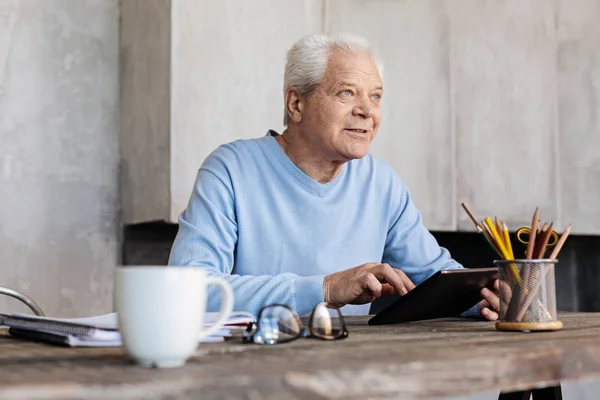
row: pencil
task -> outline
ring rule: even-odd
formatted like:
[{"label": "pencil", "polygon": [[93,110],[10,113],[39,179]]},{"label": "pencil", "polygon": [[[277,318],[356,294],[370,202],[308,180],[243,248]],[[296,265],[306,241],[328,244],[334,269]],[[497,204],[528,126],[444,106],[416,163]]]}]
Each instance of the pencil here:
[{"label": "pencil", "polygon": [[[546,274],[550,271],[551,265],[546,265],[544,275],[543,277],[537,280],[528,297],[522,305],[516,317],[517,321],[520,321],[523,317],[533,298],[537,295],[537,291],[538,291]],[[568,236],[569,236],[572,224],[569,224],[561,236],[556,245],[549,258],[552,259],[556,259]],[[550,237],[550,232],[547,236]],[[551,232],[551,229],[548,231]]]},{"label": "pencil", "polygon": [[485,222],[489,228],[492,235],[503,257],[508,260],[510,259],[510,256],[507,251],[502,240],[500,235],[497,231],[495,226],[490,217],[486,217]]},{"label": "pencil", "polygon": [[507,226],[503,220],[502,222],[502,228],[504,237],[504,241],[508,251],[511,257],[511,259],[515,259],[514,255],[510,238]]},{"label": "pencil", "polygon": [[501,258],[502,258],[502,256],[498,249],[496,247],[493,242],[493,239],[487,233],[487,231],[484,231],[480,226],[476,226],[478,231],[484,238],[489,245],[492,250]]},{"label": "pencil", "polygon": [[[538,236],[537,234],[538,216],[538,210],[536,209],[532,223],[532,228],[528,245],[528,252],[532,246],[531,257],[527,257],[527,259],[539,259],[543,258],[546,248],[552,232],[552,223],[549,227],[545,222]],[[531,298],[537,290],[537,286],[539,286],[539,281],[535,281],[531,290],[530,289],[532,279],[536,279],[532,275],[532,271],[530,271],[524,275],[524,289],[519,297],[518,304],[522,306],[519,313],[517,315],[517,321],[520,321],[526,311],[527,308],[533,299]],[[525,296],[529,296],[526,299]]]},{"label": "pencil", "polygon": [[[513,259],[504,245],[501,239],[500,240],[500,235],[495,228],[495,226],[490,217],[486,217],[485,221],[498,245],[501,253],[505,260],[513,260]],[[509,267],[515,281],[520,285],[522,284],[522,279],[516,266],[513,262],[509,266]]]},{"label": "pencil", "polygon": [[492,234],[492,233],[487,225],[486,225],[485,221],[482,220],[481,222],[482,228],[491,238]]},{"label": "pencil", "polygon": [[481,222],[483,231],[486,236],[495,247],[500,254],[501,257],[503,257],[496,242],[494,237],[493,237],[492,233],[489,228],[485,223],[486,222],[482,220]]},{"label": "pencil", "polygon": [[544,235],[541,235],[541,241],[540,248],[538,251],[537,258],[540,259],[544,258],[549,240],[553,231],[552,229],[553,223],[550,223]]},{"label": "pencil", "polygon": [[494,220],[496,229],[499,234],[500,238],[500,240],[502,240],[504,245],[507,247],[504,236],[503,235],[502,227],[497,217],[495,217]]},{"label": "pencil", "polygon": [[535,242],[532,258],[538,258],[538,255],[540,251],[540,249],[548,228],[548,226],[545,222],[539,232],[537,232],[537,236]]},{"label": "pencil", "polygon": [[528,291],[527,296],[524,300],[524,302],[522,298],[523,304],[522,302],[521,307],[516,316],[516,321],[521,321],[527,310],[532,301],[536,298],[538,292],[542,284],[545,280],[545,277],[548,273],[551,267],[551,264],[546,264],[546,266],[544,269],[544,276],[540,277],[536,279],[532,286],[531,291]]},{"label": "pencil", "polygon": [[476,226],[482,229],[483,229],[483,226],[479,223],[477,219],[466,204],[466,203],[462,202],[461,205],[469,217]]},{"label": "pencil", "polygon": [[565,229],[560,238],[556,244],[549,258],[552,259],[556,259],[566,240],[570,233],[571,227],[571,222],[566,229]]},{"label": "pencil", "polygon": [[536,207],[533,217],[532,221],[530,238],[527,246],[525,259],[532,259],[533,255],[533,252],[535,244],[536,235],[538,227],[538,222],[539,214],[538,207]]},{"label": "pencil", "polygon": [[504,255],[500,249],[500,246],[497,241],[493,234],[489,228],[485,223],[485,221],[482,221],[483,230],[486,237],[496,250],[497,253],[501,259],[505,259]]}]

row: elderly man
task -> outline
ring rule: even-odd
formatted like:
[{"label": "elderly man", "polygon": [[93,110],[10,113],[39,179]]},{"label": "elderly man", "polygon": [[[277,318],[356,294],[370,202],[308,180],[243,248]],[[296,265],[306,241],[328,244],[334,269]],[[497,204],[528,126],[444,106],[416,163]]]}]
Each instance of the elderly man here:
[{"label": "elderly man", "polygon": [[[381,76],[368,43],[362,38],[346,35],[313,34],[301,39],[289,49],[284,77],[284,130],[280,135],[270,130],[266,136],[224,144],[210,154],[199,169],[189,204],[179,219],[179,230],[172,249],[169,265],[200,266],[211,274],[224,276],[235,292],[235,309],[257,313],[262,306],[275,303],[287,304],[301,314],[307,313],[319,302],[325,301],[342,307],[345,314],[367,314],[372,301],[381,296],[405,293],[440,269],[462,268],[426,229],[406,187],[390,166],[368,154],[369,146],[376,135],[381,120],[380,109],[383,92]],[[484,288],[482,301],[475,311],[490,319],[497,319],[498,297]],[[218,299],[211,295],[208,304],[210,310],[218,310]]]}]

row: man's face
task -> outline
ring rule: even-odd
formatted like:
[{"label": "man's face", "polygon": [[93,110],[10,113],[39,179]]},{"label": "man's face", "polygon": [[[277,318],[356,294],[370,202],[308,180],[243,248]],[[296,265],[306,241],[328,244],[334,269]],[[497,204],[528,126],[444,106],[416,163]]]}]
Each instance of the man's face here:
[{"label": "man's face", "polygon": [[368,153],[370,143],[375,136],[380,122],[380,101],[382,94],[382,83],[377,67],[369,56],[363,55],[349,55],[343,52],[336,52],[330,56],[327,68],[323,80],[311,97],[305,100],[305,109],[302,113],[301,129],[307,134],[308,140],[314,143],[316,148],[322,149],[324,158],[342,162],[363,157]]}]

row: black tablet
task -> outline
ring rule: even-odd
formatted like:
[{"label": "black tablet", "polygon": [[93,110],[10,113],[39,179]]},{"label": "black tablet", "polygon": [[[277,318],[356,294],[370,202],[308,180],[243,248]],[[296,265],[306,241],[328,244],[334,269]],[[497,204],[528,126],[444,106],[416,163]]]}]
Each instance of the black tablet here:
[{"label": "black tablet", "polygon": [[380,325],[431,319],[457,316],[468,310],[482,300],[480,291],[484,286],[493,291],[493,284],[498,276],[498,269],[494,267],[478,268],[447,270],[438,271],[406,294],[374,316],[368,321],[369,325]]}]

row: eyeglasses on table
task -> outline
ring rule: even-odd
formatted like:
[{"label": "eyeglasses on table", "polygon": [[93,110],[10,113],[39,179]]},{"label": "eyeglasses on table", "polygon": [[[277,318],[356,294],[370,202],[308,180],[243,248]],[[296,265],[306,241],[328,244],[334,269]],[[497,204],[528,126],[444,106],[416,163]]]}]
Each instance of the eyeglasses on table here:
[{"label": "eyeglasses on table", "polygon": [[259,344],[275,344],[288,342],[302,337],[307,338],[312,337],[324,340],[339,340],[348,337],[348,332],[340,309],[323,302],[316,305],[312,312],[308,321],[308,326],[304,327],[298,314],[289,306],[281,304],[274,304],[263,307],[259,312],[256,322],[250,323],[244,333],[244,342],[251,342]]}]

